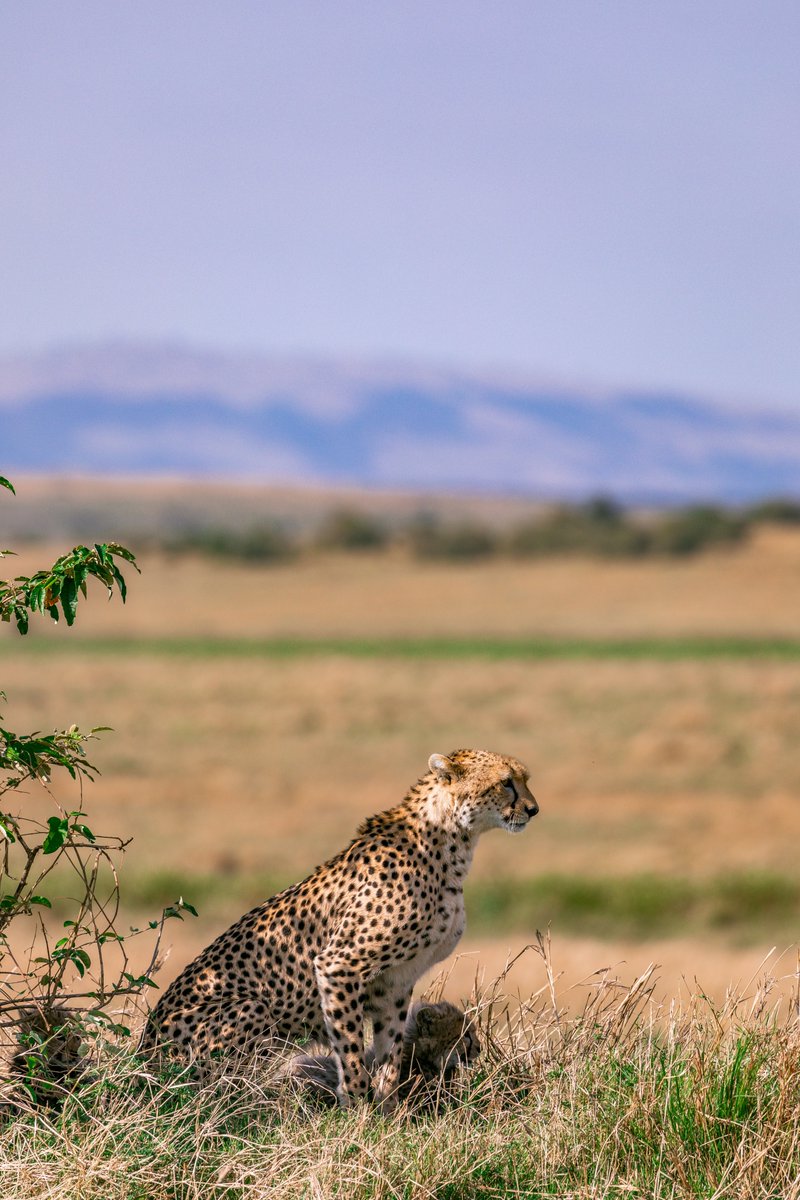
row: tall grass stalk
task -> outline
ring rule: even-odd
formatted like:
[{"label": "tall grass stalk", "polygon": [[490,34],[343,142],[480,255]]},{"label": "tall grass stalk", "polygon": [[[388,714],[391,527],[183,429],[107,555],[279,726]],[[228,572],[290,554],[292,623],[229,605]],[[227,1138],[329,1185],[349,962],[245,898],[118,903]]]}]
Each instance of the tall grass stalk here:
[{"label": "tall grass stalk", "polygon": [[[198,1090],[179,1075],[159,1076],[124,1050],[106,1049],[90,1081],[66,1096],[60,1108],[9,1111],[0,1130],[0,1194],[7,1200],[243,1200],[345,1197],[349,1200],[470,1200],[482,1197],[647,1198],[724,1197],[796,1200],[800,1195],[800,995],[796,977],[791,995],[765,977],[746,995],[730,995],[720,1008],[696,994],[685,1005],[653,1003],[656,969],[653,965],[626,987],[605,970],[588,979],[580,1015],[568,1017],[559,1002],[558,981],[550,968],[542,992],[523,1000],[507,995],[513,968],[471,1001],[483,1033],[483,1057],[435,1111],[400,1110],[387,1119],[371,1109],[322,1111],[277,1085],[274,1062],[246,1068],[228,1063],[215,1080]],[[549,969],[549,941],[542,936],[528,952],[542,954]]]}]

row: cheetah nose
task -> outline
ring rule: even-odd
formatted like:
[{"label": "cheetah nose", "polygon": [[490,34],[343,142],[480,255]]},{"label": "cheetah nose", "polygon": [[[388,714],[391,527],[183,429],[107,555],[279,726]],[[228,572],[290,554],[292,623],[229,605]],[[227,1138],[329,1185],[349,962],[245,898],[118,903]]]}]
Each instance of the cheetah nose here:
[{"label": "cheetah nose", "polygon": [[529,819],[535,816],[539,812],[539,808],[538,804],[534,798],[531,804],[526,804],[525,809],[526,813]]}]

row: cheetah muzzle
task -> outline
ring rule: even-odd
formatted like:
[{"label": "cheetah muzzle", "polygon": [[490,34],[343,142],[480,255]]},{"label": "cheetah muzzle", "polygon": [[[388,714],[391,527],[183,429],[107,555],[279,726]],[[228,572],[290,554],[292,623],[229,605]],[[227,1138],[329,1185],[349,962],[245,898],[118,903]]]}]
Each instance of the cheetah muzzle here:
[{"label": "cheetah muzzle", "polygon": [[[517,759],[483,750],[457,750],[447,755],[431,754],[427,771],[399,805],[364,821],[348,846],[302,881],[255,907],[207,947],[170,985],[150,1015],[140,1045],[141,1051],[158,1051],[201,1068],[217,1055],[257,1054],[302,1036],[326,1042],[332,1051],[338,1076],[336,1099],[343,1108],[371,1094],[386,1111],[395,1106],[401,1070],[404,1032],[414,984],[427,970],[451,954],[465,929],[463,886],[479,835],[495,827],[519,833],[539,810],[528,784],[528,771]],[[373,1022],[372,1078],[365,1062],[364,1015]]]}]

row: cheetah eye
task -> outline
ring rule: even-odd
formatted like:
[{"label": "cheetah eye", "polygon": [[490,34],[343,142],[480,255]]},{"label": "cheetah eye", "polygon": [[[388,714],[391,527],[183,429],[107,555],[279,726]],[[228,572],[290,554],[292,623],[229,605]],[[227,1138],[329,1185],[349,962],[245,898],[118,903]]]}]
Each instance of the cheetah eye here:
[{"label": "cheetah eye", "polygon": [[483,795],[490,795],[499,786],[512,791],[516,794],[516,789],[512,777],[507,778],[499,781],[488,788],[484,791]]}]

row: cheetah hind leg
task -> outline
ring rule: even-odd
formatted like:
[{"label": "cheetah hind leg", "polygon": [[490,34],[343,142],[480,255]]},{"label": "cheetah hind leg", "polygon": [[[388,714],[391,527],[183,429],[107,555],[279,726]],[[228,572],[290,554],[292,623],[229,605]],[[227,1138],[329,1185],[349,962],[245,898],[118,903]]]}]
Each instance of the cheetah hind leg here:
[{"label": "cheetah hind leg", "polygon": [[245,1066],[248,1060],[270,1053],[275,1047],[274,1031],[268,1018],[268,1007],[263,997],[240,998],[218,997],[205,1004],[175,1009],[158,1021],[158,1009],[154,1010],[140,1046],[140,1052],[193,1068],[193,1078],[202,1083],[214,1075],[214,1062],[224,1061],[227,1068],[236,1063]]}]

